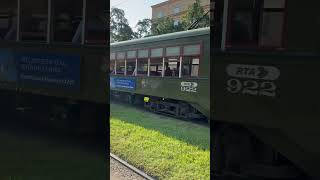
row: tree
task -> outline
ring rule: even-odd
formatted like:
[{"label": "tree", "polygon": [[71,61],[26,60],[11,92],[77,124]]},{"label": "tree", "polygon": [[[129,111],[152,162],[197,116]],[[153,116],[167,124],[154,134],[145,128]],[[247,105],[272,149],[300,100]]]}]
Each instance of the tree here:
[{"label": "tree", "polygon": [[122,41],[129,40],[135,38],[135,35],[133,31],[129,25],[128,21],[125,17],[125,12],[121,9],[116,8],[112,8],[111,11],[110,30],[111,37],[113,41]]},{"label": "tree", "polygon": [[193,24],[195,21],[199,20],[199,21],[195,27],[198,28],[209,27],[210,25],[210,18],[208,14],[205,15],[206,11],[205,13],[204,10],[200,3],[200,0],[196,0],[196,2],[192,5],[188,7],[186,15],[183,17],[182,24],[182,25],[186,31],[187,30],[189,26]]},{"label": "tree", "polygon": [[147,37],[145,36],[150,36],[151,31],[150,33],[152,23],[151,19],[146,18],[142,20],[139,20],[136,26],[137,30],[135,33],[135,36],[138,38]]},{"label": "tree", "polygon": [[151,31],[152,35],[159,35],[164,34],[171,33],[184,30],[182,29],[184,28],[180,25],[174,25],[174,20],[172,18],[168,17],[162,17],[164,18],[159,18],[152,21]]},{"label": "tree", "polygon": [[135,32],[136,37],[139,38],[143,37],[150,36],[165,34],[170,33],[187,30],[194,22],[198,21],[196,24],[195,28],[199,28],[206,27],[210,26],[210,19],[209,15],[204,12],[204,10],[200,3],[200,0],[196,0],[192,5],[188,7],[186,15],[182,18],[182,22],[177,25],[174,25],[174,20],[170,17],[164,17],[151,20],[149,19],[144,19],[138,22],[137,26],[137,32]]}]

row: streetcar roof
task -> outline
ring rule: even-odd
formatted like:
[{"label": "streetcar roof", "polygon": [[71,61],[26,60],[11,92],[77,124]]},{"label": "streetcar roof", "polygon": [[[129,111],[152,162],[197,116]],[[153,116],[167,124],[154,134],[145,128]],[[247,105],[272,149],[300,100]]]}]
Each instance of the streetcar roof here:
[{"label": "streetcar roof", "polygon": [[210,27],[205,27],[207,28],[201,28],[193,30],[190,30],[172,33],[154,36],[137,39],[130,40],[126,41],[111,43],[110,46],[113,47],[117,47],[121,46],[138,44],[154,42],[161,41],[176,39],[190,37],[203,35],[210,34]]}]

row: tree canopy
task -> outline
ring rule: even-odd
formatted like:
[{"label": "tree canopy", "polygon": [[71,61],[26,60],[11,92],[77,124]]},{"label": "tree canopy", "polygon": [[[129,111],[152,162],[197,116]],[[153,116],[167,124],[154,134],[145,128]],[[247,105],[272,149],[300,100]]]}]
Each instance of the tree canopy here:
[{"label": "tree canopy", "polygon": [[189,6],[185,15],[182,19],[180,23],[175,24],[173,19],[170,17],[165,17],[154,19],[150,19],[146,18],[139,21],[136,25],[136,31],[134,32],[130,26],[128,21],[125,17],[125,13],[122,9],[114,8],[111,9],[110,31],[112,40],[115,41],[123,41],[132,39],[158,35],[170,33],[187,30],[191,27],[192,28],[201,28],[210,26],[210,19],[209,14],[205,12],[205,11],[201,5],[200,0],[196,0],[193,4]]},{"label": "tree canopy", "polygon": [[151,26],[152,22],[151,19],[146,18],[142,20],[139,20],[136,26],[136,30],[137,29],[135,33],[135,37],[140,38],[148,36],[151,34]]},{"label": "tree canopy", "polygon": [[110,29],[110,34],[113,41],[122,41],[129,40],[135,37],[135,35],[133,31],[129,25],[128,21],[125,17],[125,13],[124,10],[116,8],[112,8],[111,10]]},{"label": "tree canopy", "polygon": [[200,0],[196,0],[196,2],[192,5],[188,7],[186,15],[183,18],[182,22],[185,30],[187,30],[191,25],[197,21],[198,21],[196,26],[194,27],[198,28],[209,27],[210,25],[210,18],[208,14],[206,14],[206,13],[201,5]]}]

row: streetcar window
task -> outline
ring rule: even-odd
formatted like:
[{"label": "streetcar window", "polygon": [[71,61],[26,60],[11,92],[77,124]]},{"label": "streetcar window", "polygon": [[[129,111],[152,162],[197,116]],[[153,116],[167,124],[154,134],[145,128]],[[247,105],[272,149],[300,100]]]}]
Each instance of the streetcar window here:
[{"label": "streetcar window", "polygon": [[199,58],[193,57],[183,57],[183,61],[181,71],[181,76],[184,77],[198,77],[199,73]]},{"label": "streetcar window", "polygon": [[149,50],[139,50],[138,52],[137,69],[137,75],[147,75],[148,73],[148,64]]},{"label": "streetcar window", "polygon": [[191,73],[191,77],[198,77],[199,73],[199,58],[193,58],[192,60]]},{"label": "streetcar window", "polygon": [[236,0],[232,2],[235,2],[233,6],[232,7],[230,27],[230,32],[229,43],[233,45],[235,44],[239,44],[243,45],[245,44],[249,45],[253,43],[257,43],[258,39],[258,28],[259,24],[257,23],[259,19],[259,16],[257,16],[257,12],[259,5],[258,1],[254,0]]},{"label": "streetcar window", "polygon": [[264,3],[263,13],[262,18],[262,22],[260,40],[260,46],[264,46],[279,47],[282,45],[282,40],[284,20],[284,13],[285,1],[283,0],[265,0]]},{"label": "streetcar window", "polygon": [[7,0],[1,0],[0,5],[0,40],[7,40],[11,41],[16,39],[17,21],[17,1]]},{"label": "streetcar window", "polygon": [[166,50],[166,54],[167,58],[169,55],[171,57],[176,56],[180,56],[181,53],[180,52],[181,48],[178,46],[174,47],[167,47]]},{"label": "streetcar window", "polygon": [[115,62],[116,57],[116,53],[110,53],[110,74],[116,74],[115,71],[116,67],[114,66],[116,65]]},{"label": "streetcar window", "polygon": [[116,53],[110,53],[110,58],[111,60],[115,60],[116,58]]},{"label": "streetcar window", "polygon": [[125,74],[125,53],[123,52],[118,52],[116,58],[117,58],[116,61],[116,74],[123,75]]},{"label": "streetcar window", "polygon": [[115,60],[110,60],[110,74],[115,74]]},{"label": "streetcar window", "polygon": [[149,56],[149,51],[147,50],[139,50],[138,53],[138,58],[148,58]]},{"label": "streetcar window", "polygon": [[219,48],[221,47],[222,35],[222,31],[223,17],[224,1],[222,0],[217,0],[211,5],[213,6],[212,8],[214,13],[212,13],[212,17],[213,21],[212,27],[214,30],[215,38],[213,38],[213,48]]},{"label": "streetcar window", "polygon": [[165,68],[164,75],[167,76],[172,76],[179,77],[179,70],[180,62],[179,57],[175,58],[167,58],[165,59],[164,68]]},{"label": "streetcar window", "polygon": [[187,56],[192,55],[199,55],[201,50],[200,49],[200,45],[187,45],[183,47],[183,55]]},{"label": "streetcar window", "polygon": [[151,57],[163,57],[163,48],[157,48],[155,49],[151,49]]},{"label": "streetcar window", "polygon": [[273,8],[277,8],[281,9],[285,8],[285,0],[264,0],[264,8],[271,8],[269,9]]},{"label": "streetcar window", "polygon": [[150,61],[149,70],[150,76],[162,76],[163,66],[163,48],[154,48],[156,49],[151,49],[151,57]]},{"label": "streetcar window", "polygon": [[127,54],[127,58],[130,59],[136,59],[136,51],[128,51]]},{"label": "streetcar window", "polygon": [[82,11],[83,5],[82,1],[77,1],[77,3],[71,0],[56,0],[54,1],[53,2],[53,19],[52,17],[53,25],[52,30],[53,30],[52,34],[54,43],[55,42],[69,42],[80,43],[81,41],[81,32],[82,28],[81,24],[82,20]]},{"label": "streetcar window", "polygon": [[106,44],[107,36],[106,32],[107,28],[107,18],[106,9],[108,1],[96,0],[87,0],[86,9],[86,24],[85,39],[85,43],[88,44]]},{"label": "streetcar window", "polygon": [[150,72],[150,76],[162,76],[163,66],[163,58],[151,58],[150,61],[150,68],[149,66]]},{"label": "streetcar window", "polygon": [[229,5],[230,7],[228,24],[227,47],[244,47],[248,48],[263,47],[281,47],[283,39],[283,33],[285,6],[285,0],[232,0]]},{"label": "streetcar window", "polygon": [[20,32],[21,40],[24,41],[44,41],[44,43],[47,39],[48,14],[48,1],[46,0],[33,0],[32,3],[28,0],[21,0],[21,27]]},{"label": "streetcar window", "polygon": [[136,74],[136,51],[127,51],[127,55],[126,68],[126,75],[131,76],[137,75]]},{"label": "streetcar window", "polygon": [[126,62],[126,75],[129,76],[133,76],[135,75],[136,65],[136,60],[134,59],[127,59]]}]

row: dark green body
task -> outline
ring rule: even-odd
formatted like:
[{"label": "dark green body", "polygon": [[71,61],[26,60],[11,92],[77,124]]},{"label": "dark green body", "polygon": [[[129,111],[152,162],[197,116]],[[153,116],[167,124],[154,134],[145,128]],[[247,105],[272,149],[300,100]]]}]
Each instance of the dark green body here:
[{"label": "dark green body", "polygon": [[0,82],[0,89],[1,91],[0,96],[2,100],[0,103],[1,111],[14,119],[20,119],[16,116],[32,119],[33,122],[27,121],[24,123],[31,124],[35,124],[57,128],[68,132],[99,133],[105,134],[106,122],[104,120],[108,115],[109,111],[107,106],[109,101],[108,88],[107,64],[105,47],[91,46],[59,45],[51,45],[27,43],[1,43],[0,49],[8,51],[14,54],[25,53],[37,54],[70,55],[80,56],[80,69],[73,69],[80,73],[80,85],[79,89],[71,89],[50,85],[45,85],[40,82],[33,84],[18,80],[15,82]]},{"label": "dark green body", "polygon": [[12,44],[4,43],[0,44],[0,48],[3,49],[8,50],[14,53],[43,53],[65,55],[81,55],[80,78],[80,91],[67,91],[62,89],[56,88],[49,88],[36,86],[32,86],[21,83],[14,83],[2,82],[0,85],[1,90],[7,90],[18,91],[24,93],[29,93],[54,97],[61,98],[66,98],[71,100],[80,101],[85,101],[95,103],[104,103],[108,102],[107,89],[107,82],[108,82],[106,73],[107,71],[106,66],[107,68],[106,54],[105,47],[94,46],[90,47],[91,46],[57,45],[42,45],[30,43],[21,43],[17,44],[13,43]]},{"label": "dark green body", "polygon": [[[210,29],[207,28],[199,30],[182,32],[137,40],[130,41],[111,44],[111,52],[126,51],[135,49],[167,47],[167,46],[186,45],[196,43],[202,43],[202,52],[200,56],[199,77],[195,78],[163,77],[130,76],[116,75],[110,75],[111,78],[124,77],[132,79],[136,82],[136,88],[132,90],[115,88],[111,88],[111,91],[119,91],[142,95],[159,97],[187,102],[197,109],[208,118],[210,113],[210,96],[209,92],[210,84],[209,80],[210,70]],[[181,90],[181,82],[194,82],[198,83],[197,93],[183,92]]]},{"label": "dark green body", "polygon": [[[214,107],[214,112],[213,116],[215,120],[224,122],[240,124],[250,130],[260,139],[265,143],[269,144],[295,164],[313,176],[318,176],[318,167],[314,165],[320,160],[320,146],[317,140],[320,136],[319,127],[319,110],[320,112],[319,97],[320,87],[317,83],[317,78],[319,75],[319,56],[276,55],[256,55],[223,53],[215,55],[216,63],[215,73],[220,74],[215,80],[215,86]],[[225,72],[226,66],[233,63],[242,64],[272,66],[276,66],[281,72],[279,79],[275,81],[277,88],[275,97],[269,97],[233,94],[227,92],[226,81],[231,78]]]},{"label": "dark green body", "polygon": [[[317,18],[319,13],[316,9],[318,2],[314,0],[302,4],[301,1],[291,0],[287,2],[287,12],[285,28],[285,49],[273,51],[241,50],[226,50],[224,52],[217,48],[214,51],[213,60],[214,64],[213,69],[213,91],[213,97],[212,116],[214,120],[213,127],[217,124],[222,125],[234,125],[242,127],[249,130],[252,134],[264,143],[283,155],[297,167],[304,171],[308,176],[316,179],[320,178],[319,169],[318,164],[320,160],[320,145],[318,142],[320,135],[319,127],[320,111],[320,87],[318,82],[320,61],[319,46],[319,38],[318,34],[320,26]],[[251,65],[276,67],[279,71],[279,77],[271,80],[257,79],[249,77],[237,77],[231,76],[228,72],[228,65],[236,65],[244,66]],[[242,92],[232,93],[228,90],[228,82],[232,79],[236,79],[243,83],[246,81],[253,81],[257,82],[257,87],[248,84],[254,91],[260,88],[263,82],[272,82],[275,86],[275,96],[254,95]]]}]

